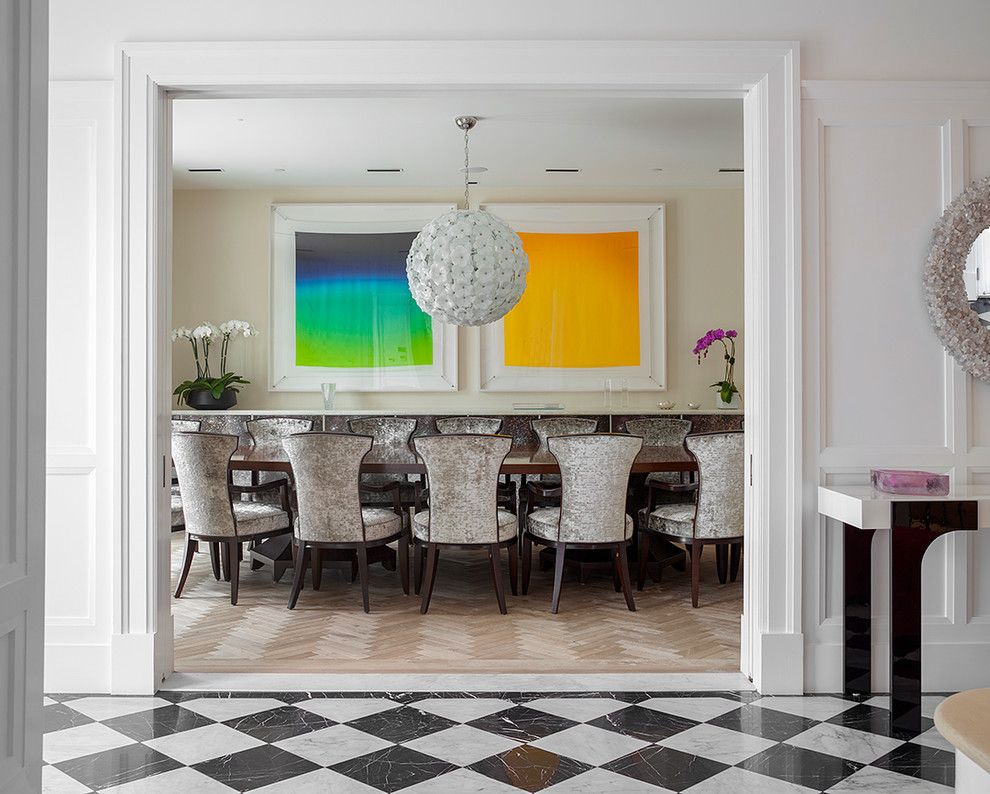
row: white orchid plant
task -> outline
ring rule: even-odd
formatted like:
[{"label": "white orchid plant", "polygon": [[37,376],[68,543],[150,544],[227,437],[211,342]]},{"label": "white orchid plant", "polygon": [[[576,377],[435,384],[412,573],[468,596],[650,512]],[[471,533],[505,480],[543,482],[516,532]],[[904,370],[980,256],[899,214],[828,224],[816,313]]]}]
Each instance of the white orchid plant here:
[{"label": "white orchid plant", "polygon": [[[227,371],[227,356],[231,339],[240,336],[248,338],[258,335],[258,330],[250,323],[243,320],[228,320],[218,326],[206,321],[192,329],[181,327],[171,330],[171,340],[175,342],[182,339],[190,341],[197,371],[195,380],[187,380],[175,387],[173,392],[180,406],[185,400],[190,391],[209,390],[215,399],[219,399],[225,390],[239,391],[237,385],[250,383],[240,376]],[[220,348],[220,377],[212,377],[210,370],[210,352],[217,344]]]}]

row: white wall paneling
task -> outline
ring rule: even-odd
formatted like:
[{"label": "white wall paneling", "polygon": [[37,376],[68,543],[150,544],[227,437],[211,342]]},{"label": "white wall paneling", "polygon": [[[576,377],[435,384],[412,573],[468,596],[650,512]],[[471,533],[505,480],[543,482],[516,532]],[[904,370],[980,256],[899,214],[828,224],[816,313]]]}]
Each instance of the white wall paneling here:
[{"label": "white wall paneling", "polygon": [[47,691],[108,691],[110,684],[110,655],[114,559],[113,462],[113,248],[113,87],[111,82],[87,83],[52,83],[50,91],[49,178],[49,242],[47,396],[47,517],[45,683]]},{"label": "white wall paneling", "polygon": [[[805,485],[866,482],[870,466],[916,467],[949,473],[955,482],[985,482],[990,476],[990,388],[967,377],[944,352],[929,326],[920,279],[931,231],[945,204],[973,179],[990,173],[990,94],[985,84],[813,83],[804,84],[803,124],[805,324]],[[923,563],[924,689],[937,692],[990,683],[990,529],[974,537],[956,535],[936,541]],[[841,578],[841,525],[818,517],[813,498],[805,503],[805,590],[806,688],[813,691],[841,690],[842,583]],[[873,549],[874,603],[874,688],[882,692],[888,685],[887,643],[889,596],[888,539],[879,535]]]}]

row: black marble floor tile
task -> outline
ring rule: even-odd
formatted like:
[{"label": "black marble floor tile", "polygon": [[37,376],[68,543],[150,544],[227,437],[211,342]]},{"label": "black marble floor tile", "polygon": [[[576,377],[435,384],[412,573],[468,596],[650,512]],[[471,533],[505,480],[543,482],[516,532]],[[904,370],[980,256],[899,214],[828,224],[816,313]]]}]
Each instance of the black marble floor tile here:
[{"label": "black marble floor tile", "polygon": [[263,745],[252,749],[209,760],[192,766],[196,770],[238,791],[248,791],[301,775],[319,768],[316,764],[270,745]]},{"label": "black marble floor tile", "polygon": [[214,721],[176,705],[161,707],[146,711],[105,720],[103,724],[137,741],[141,742],[213,724]]},{"label": "black marble floor tile", "polygon": [[179,762],[142,744],[132,744],[123,747],[89,755],[54,764],[58,769],[91,789],[101,789],[120,785],[179,768],[183,765]]},{"label": "black marble floor tile", "polygon": [[767,708],[746,705],[708,721],[713,725],[779,742],[790,738],[809,729],[818,723],[815,720]]},{"label": "black marble floor tile", "polygon": [[874,766],[947,786],[953,787],[955,782],[955,767],[954,754],[949,751],[908,743],[897,748],[873,762]]},{"label": "black marble floor tile", "polygon": [[592,726],[613,731],[649,742],[657,742],[693,727],[697,722],[685,718],[656,711],[636,705],[632,705],[587,723]]},{"label": "black marble floor tile", "polygon": [[336,725],[335,721],[292,705],[229,720],[223,724],[262,741],[273,744],[279,741]]},{"label": "black marble floor tile", "polygon": [[95,721],[90,718],[66,705],[56,703],[43,708],[44,723],[44,732],[46,733],[87,724]]},{"label": "black marble floor tile", "polygon": [[741,768],[820,791],[826,790],[860,769],[863,764],[813,751],[784,744],[778,744],[738,764]]},{"label": "black marble floor tile", "polygon": [[647,747],[607,764],[603,768],[644,782],[680,792],[709,778],[728,768],[728,765],[698,756],[663,747]]},{"label": "black marble floor tile", "polygon": [[534,741],[578,724],[574,721],[524,706],[518,706],[466,723],[470,726],[524,742]]},{"label": "black marble floor tile", "polygon": [[[826,721],[829,723],[903,740],[911,740],[917,733],[896,729],[891,726],[891,710],[863,704],[859,704]],[[933,719],[922,717],[921,732],[928,731],[934,724]]]},{"label": "black marble floor tile", "polygon": [[522,745],[508,751],[488,758],[469,766],[471,770],[524,791],[537,792],[575,776],[593,768],[576,760],[528,745]]},{"label": "black marble floor tile", "polygon": [[457,768],[457,766],[402,746],[393,746],[331,766],[333,771],[385,792],[394,792],[423,781],[438,777]]},{"label": "black marble floor tile", "polygon": [[399,743],[422,737],[454,726],[458,723],[436,715],[420,711],[412,707],[406,706],[397,709],[393,709],[353,720],[347,724],[356,729],[388,741]]}]

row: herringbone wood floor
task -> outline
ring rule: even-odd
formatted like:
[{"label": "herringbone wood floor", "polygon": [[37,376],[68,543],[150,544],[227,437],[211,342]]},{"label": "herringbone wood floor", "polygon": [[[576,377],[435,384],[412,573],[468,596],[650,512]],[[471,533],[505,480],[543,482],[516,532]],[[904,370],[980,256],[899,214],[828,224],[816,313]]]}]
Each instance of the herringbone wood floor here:
[{"label": "herringbone wood floor", "polygon": [[[641,672],[738,671],[740,616],[742,605],[742,581],[720,586],[715,576],[713,552],[705,550],[700,609],[691,609],[689,575],[667,569],[660,585],[648,580],[644,592],[635,592],[637,613],[628,612],[609,575],[591,577],[583,586],[572,573],[565,578],[559,615],[549,614],[552,572],[540,572],[535,560],[529,595],[508,597],[508,616],[498,614],[485,552],[451,551],[442,553],[435,591],[428,615],[419,615],[419,598],[403,596],[397,573],[371,567],[371,615],[362,612],[359,586],[341,572],[326,569],[320,592],[312,591],[309,576],[295,611],[286,609],[291,570],[275,585],[267,568],[254,572],[243,562],[238,606],[229,604],[229,584],[213,580],[208,554],[197,554],[182,599],[172,600],[175,623],[175,670],[191,672],[613,672],[627,670]],[[180,568],[184,535],[175,533],[172,548],[173,588]]]}]

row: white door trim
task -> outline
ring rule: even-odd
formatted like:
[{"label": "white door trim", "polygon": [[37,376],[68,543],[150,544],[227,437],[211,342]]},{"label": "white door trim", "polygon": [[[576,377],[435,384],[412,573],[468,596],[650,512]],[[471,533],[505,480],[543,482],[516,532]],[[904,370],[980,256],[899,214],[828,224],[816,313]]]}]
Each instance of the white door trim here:
[{"label": "white door trim", "polygon": [[168,437],[170,352],[167,341],[170,269],[170,96],[316,96],[457,90],[497,90],[613,96],[742,96],[745,104],[746,166],[745,343],[747,347],[747,514],[742,669],[762,692],[803,691],[803,640],[801,632],[801,404],[802,306],[801,302],[798,44],[789,42],[521,41],[127,43],[118,50],[116,79],[119,133],[119,255],[121,528],[119,542],[120,564],[116,572],[112,687],[115,692],[152,692],[171,670],[172,636],[169,595],[169,530],[164,468]]}]

